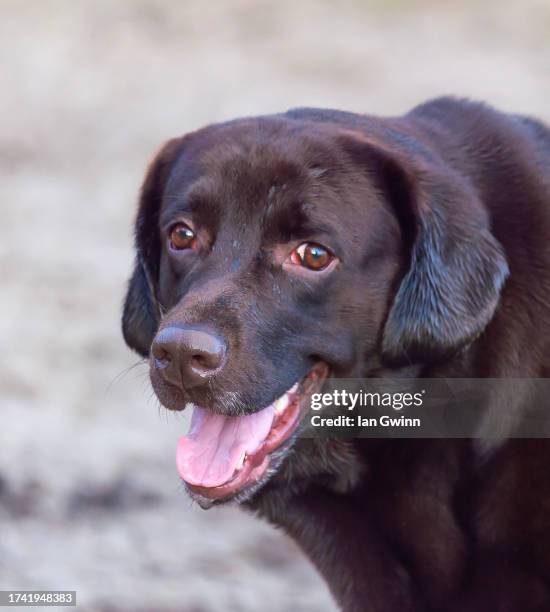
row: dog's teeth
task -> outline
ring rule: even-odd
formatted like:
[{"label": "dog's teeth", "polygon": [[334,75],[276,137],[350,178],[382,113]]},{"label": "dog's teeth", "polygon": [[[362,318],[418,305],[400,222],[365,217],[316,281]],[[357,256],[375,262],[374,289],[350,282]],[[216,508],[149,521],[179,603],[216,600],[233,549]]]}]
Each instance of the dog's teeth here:
[{"label": "dog's teeth", "polygon": [[240,470],[244,464],[246,457],[246,452],[243,452],[236,466],[236,470]]},{"label": "dog's teeth", "polygon": [[288,394],[285,394],[275,402],[275,411],[277,414],[281,414],[285,411],[289,404],[289,399]]},{"label": "dog's teeth", "polygon": [[288,393],[293,394],[298,390],[299,383],[298,382],[294,384],[288,392]]}]

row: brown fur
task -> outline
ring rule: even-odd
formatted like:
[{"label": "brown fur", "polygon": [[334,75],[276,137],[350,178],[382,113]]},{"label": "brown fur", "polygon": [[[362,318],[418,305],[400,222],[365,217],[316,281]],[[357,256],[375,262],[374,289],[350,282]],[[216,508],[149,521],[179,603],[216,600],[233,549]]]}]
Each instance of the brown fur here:
[{"label": "brown fur", "polygon": [[[123,326],[127,343],[145,356],[157,331],[171,324],[207,323],[228,341],[228,362],[210,384],[187,391],[167,384],[152,366],[152,381],[159,398],[167,407],[178,408],[188,399],[226,414],[246,414],[266,405],[307,372],[316,359],[328,362],[335,377],[358,377],[404,375],[435,377],[550,377],[550,130],[535,120],[502,114],[484,105],[444,97],[422,105],[401,118],[378,118],[326,110],[300,109],[283,114],[211,126],[170,142],[155,159],[144,182],[136,229],[137,261],[126,299]],[[345,612],[488,612],[550,611],[550,444],[545,440],[506,439],[506,431],[498,444],[486,445],[470,440],[295,440],[274,456],[268,477],[238,499],[289,533],[318,567]],[[322,235],[342,260],[336,272],[321,277],[293,278],[281,271],[278,253],[301,240]],[[191,215],[209,248],[204,256],[169,258],[165,245],[165,225],[182,214]],[[487,433],[498,418],[498,406],[487,405],[484,424]],[[521,398],[511,398],[521,412]]]}]

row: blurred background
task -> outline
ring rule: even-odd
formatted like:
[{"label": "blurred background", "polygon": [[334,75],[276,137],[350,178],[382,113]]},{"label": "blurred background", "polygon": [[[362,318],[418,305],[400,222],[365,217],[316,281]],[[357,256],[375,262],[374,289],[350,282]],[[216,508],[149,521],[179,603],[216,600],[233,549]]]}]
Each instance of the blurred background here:
[{"label": "blurred background", "polygon": [[330,595],[312,567],[287,537],[234,507],[202,511],[190,504],[175,472],[175,440],[186,431],[185,416],[167,414],[151,395],[146,369],[124,345],[119,330],[120,307],[132,259],[132,224],[138,188],[149,159],[164,140],[214,121],[307,105],[383,114],[402,113],[429,97],[449,93],[483,99],[503,109],[550,119],[550,1],[542,0],[480,2],[404,1],[263,1],[41,0],[0,0],[0,565],[0,589],[77,589],[78,609],[88,612],[335,611]]}]

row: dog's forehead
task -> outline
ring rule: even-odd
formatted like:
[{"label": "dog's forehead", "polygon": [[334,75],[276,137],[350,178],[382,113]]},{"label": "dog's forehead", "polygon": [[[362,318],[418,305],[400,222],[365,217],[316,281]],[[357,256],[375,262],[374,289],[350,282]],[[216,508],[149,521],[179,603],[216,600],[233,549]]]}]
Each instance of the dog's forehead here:
[{"label": "dog's forehead", "polygon": [[309,139],[302,134],[300,138],[293,134],[286,125],[264,119],[253,121],[245,121],[225,126],[215,126],[196,142],[194,155],[199,172],[227,188],[248,189],[269,189],[272,184],[297,184],[306,179],[311,165]]},{"label": "dog's forehead", "polygon": [[182,206],[193,212],[202,207],[210,208],[212,214],[220,214],[222,210],[243,211],[249,214],[264,214],[275,205],[303,201],[319,187],[318,182],[328,164],[322,156],[323,147],[317,146],[310,137],[293,133],[286,125],[264,120],[244,120],[227,125],[213,126],[192,134],[174,166],[166,185],[163,210],[168,216]]}]

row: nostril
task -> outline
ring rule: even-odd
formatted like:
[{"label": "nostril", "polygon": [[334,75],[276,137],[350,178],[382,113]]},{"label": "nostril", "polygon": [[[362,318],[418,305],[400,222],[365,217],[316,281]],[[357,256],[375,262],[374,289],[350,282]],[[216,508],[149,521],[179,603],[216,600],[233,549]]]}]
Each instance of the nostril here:
[{"label": "nostril", "polygon": [[155,359],[156,366],[161,369],[169,366],[172,361],[172,355],[167,351],[161,348],[156,350],[154,355]]},{"label": "nostril", "polygon": [[221,364],[221,356],[217,354],[213,353],[208,353],[204,354],[200,353],[196,353],[191,356],[190,360],[190,364],[195,370],[207,372],[207,371],[216,370]]},{"label": "nostril", "polygon": [[193,355],[191,358],[191,365],[196,368],[199,369],[208,369],[208,366],[206,360],[203,356],[199,354],[200,355]]}]

